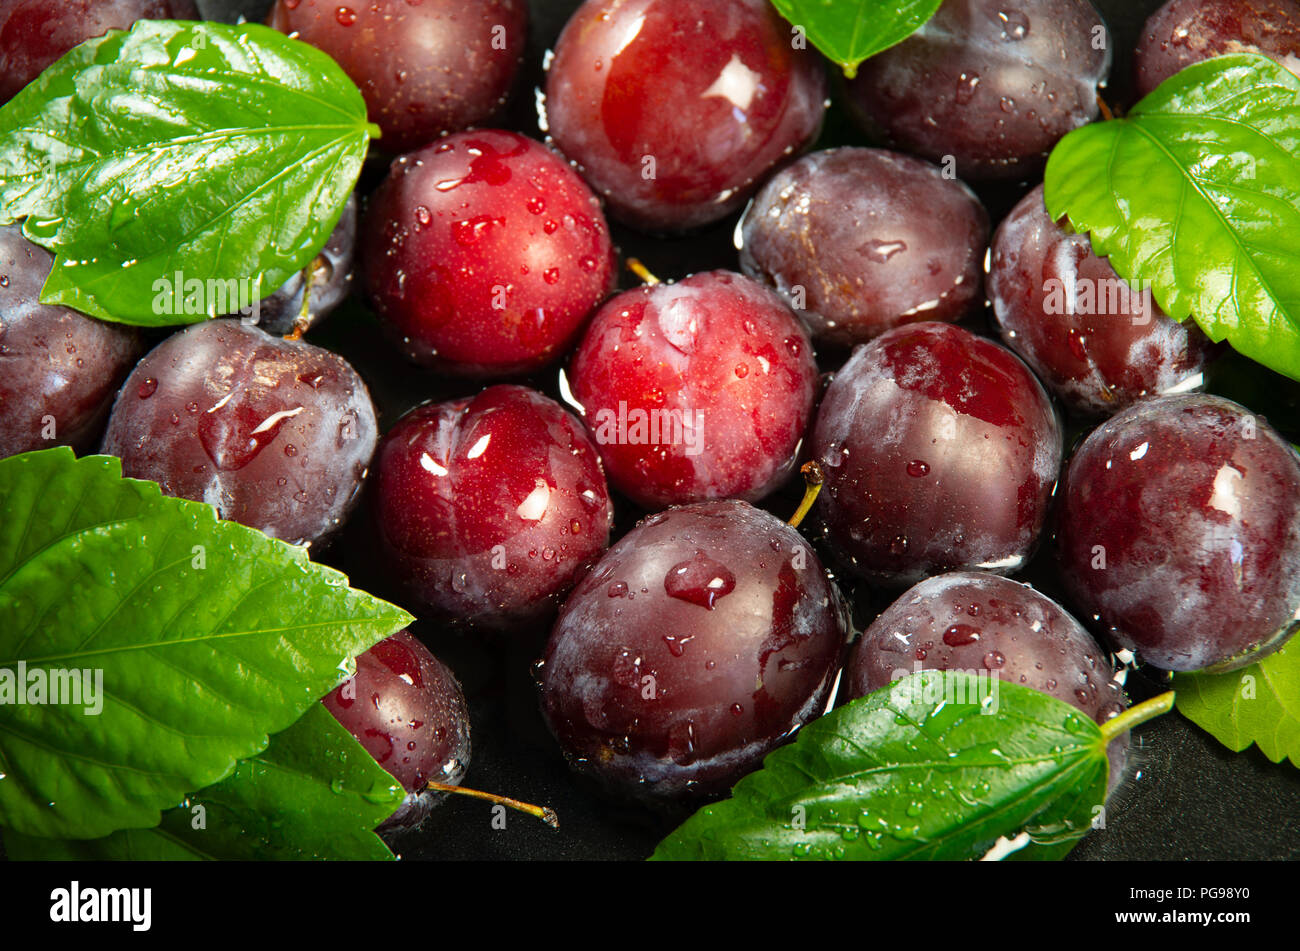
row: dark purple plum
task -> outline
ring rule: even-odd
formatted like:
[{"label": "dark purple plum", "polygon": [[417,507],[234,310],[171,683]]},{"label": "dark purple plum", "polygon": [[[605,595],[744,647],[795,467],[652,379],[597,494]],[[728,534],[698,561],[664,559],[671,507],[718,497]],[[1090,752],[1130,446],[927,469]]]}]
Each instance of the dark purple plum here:
[{"label": "dark purple plum", "polygon": [[866,61],[848,88],[850,109],[867,131],[890,146],[941,163],[951,156],[957,176],[967,180],[1027,179],[1041,173],[1052,146],[1067,133],[1098,118],[1098,89],[1104,84],[1112,61],[1111,39],[1100,16],[1088,0],[945,0],[935,16],[906,40]]},{"label": "dark purple plum", "polygon": [[774,286],[807,323],[815,339],[844,346],[865,342],[898,325],[923,321],[958,321],[982,305],[979,268],[988,242],[989,218],[972,191],[960,182],[946,178],[938,167],[910,156],[873,149],[845,147],[808,154],[770,177],[742,219],[740,261],[745,274]]},{"label": "dark purple plum", "polygon": [[377,146],[393,154],[422,147],[444,134],[478,124],[496,113],[509,94],[527,42],[528,3],[524,0],[276,0],[268,21],[271,26],[319,48],[333,57],[363,92],[370,117],[383,130]]},{"label": "dark purple plum", "polygon": [[103,452],[121,457],[124,476],[157,481],[166,495],[212,504],[220,517],[237,521],[295,545],[319,542],[336,530],[355,504],[377,441],[377,421],[367,388],[351,366],[339,356],[309,344],[284,340],[232,318],[200,323],[168,338],[140,362],[120,390],[103,440]]},{"label": "dark purple plum", "polygon": [[799,533],[773,516],[738,500],[680,506],[648,518],[617,542],[575,590],[561,612],[537,670],[544,716],[572,767],[621,796],[659,803],[717,795],[761,763],[763,756],[825,710],[840,666],[847,631],[845,617],[833,585]]},{"label": "dark purple plum", "polygon": [[[983,572],[955,572],[924,580],[904,593],[861,635],[845,670],[849,698],[861,697],[920,670],[960,670],[1030,687],[1073,706],[1100,724],[1124,711],[1128,705],[1114,667],[1089,633],[1058,604],[1025,584]],[[1128,742],[1126,733],[1110,746],[1112,790],[1122,776]]]},{"label": "dark purple plum", "polygon": [[1256,53],[1270,56],[1295,73],[1300,74],[1300,4],[1293,0],[1169,0],[1146,21],[1135,52],[1134,71],[1138,95],[1145,96],[1162,82],[1189,65],[1217,56],[1232,53]]},{"label": "dark purple plum", "polygon": [[1110,419],[1088,437],[1071,459],[1061,493],[1058,546],[1063,579],[1079,612],[1116,645],[1136,652],[1141,659],[1168,670],[1235,669],[1278,649],[1300,624],[1300,461],[1292,448],[1265,422],[1234,402],[1207,395],[1180,395],[1139,402]]},{"label": "dark purple plum", "polygon": [[1029,559],[1039,538],[1062,457],[1062,432],[1051,401],[1028,369],[1013,353],[952,324],[926,323],[896,328],[857,350],[827,389],[813,432],[812,451],[826,479],[817,507],[827,541],[851,574],[891,585],[913,584],[925,576],[956,568],[980,568],[1004,573],[1017,570]]},{"label": "dark purple plum", "polygon": [[715,222],[741,206],[765,173],[777,162],[812,142],[821,126],[827,89],[822,64],[811,50],[794,49],[791,28],[765,0],[589,0],[576,11],[560,36],[547,75],[544,123],[560,150],[577,164],[585,179],[607,200],[613,218],[647,231],[681,231]]},{"label": "dark purple plum", "polygon": [[111,29],[128,29],[139,19],[199,19],[199,13],[192,0],[5,0],[0,5],[0,103],[8,101],[63,55],[84,41],[102,35]]},{"label": "dark purple plum", "polygon": [[1149,294],[1122,281],[1107,260],[1094,254],[1087,234],[1076,234],[1051,219],[1043,202],[1043,189],[1039,185],[1020,202],[996,231],[989,260],[988,293],[1005,342],[1035,370],[1039,377],[1064,404],[1080,415],[1109,415],[1142,398],[1203,388],[1205,367],[1217,350],[1193,322],[1180,323],[1166,316]]},{"label": "dark purple plum", "polygon": [[68,308],[41,304],[38,297],[53,264],[53,257],[42,248],[26,240],[19,225],[0,227],[0,458],[59,445],[70,445],[81,451],[95,445],[117,388],[143,352],[139,336],[133,328],[92,319]]},{"label": "dark purple plum", "polygon": [[811,343],[803,326],[778,295],[754,281],[732,272],[716,271],[694,275],[676,283],[642,287],[622,293],[605,304],[593,318],[572,359],[567,377],[572,393],[597,444],[612,485],[646,509],[718,498],[760,499],[776,489],[793,472],[813,408],[818,376]]},{"label": "dark purple plum", "polygon": [[373,497],[374,518],[388,569],[410,596],[438,617],[468,622],[485,628],[506,629],[549,619],[578,576],[606,550],[613,513],[597,451],[578,420],[553,401],[523,386],[497,385],[471,398],[419,407],[402,419],[385,437],[377,453]]},{"label": "dark purple plum", "polygon": [[323,699],[322,704],[358,741],[374,759],[398,781],[408,794],[401,807],[381,826],[381,830],[417,826],[441,796],[426,789],[429,782],[458,786],[468,767],[471,753],[469,712],[461,688],[453,673],[406,629],[378,643],[356,659],[356,673]]}]

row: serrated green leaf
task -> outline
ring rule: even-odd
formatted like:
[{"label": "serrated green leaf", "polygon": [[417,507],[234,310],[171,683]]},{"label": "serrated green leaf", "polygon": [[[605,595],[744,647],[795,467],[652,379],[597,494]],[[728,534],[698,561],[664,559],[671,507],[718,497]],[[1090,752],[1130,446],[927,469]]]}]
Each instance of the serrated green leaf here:
[{"label": "serrated green leaf", "polygon": [[772,0],[773,4],[785,19],[804,32],[813,45],[829,59],[841,66],[848,78],[853,78],[860,63],[872,56],[900,43],[931,19],[942,4],[942,0],[838,0],[832,3],[821,0]]},{"label": "serrated green leaf", "polygon": [[265,752],[239,763],[231,777],[188,798],[185,805],[164,812],[160,826],[149,830],[123,830],[105,838],[89,840],[51,840],[5,833],[5,849],[10,858],[32,860],[392,860],[394,856],[372,830],[400,805],[406,793],[321,704],[313,704],[298,722],[273,738]]},{"label": "serrated green leaf", "polygon": [[[868,860],[980,858],[1001,836],[1010,839],[1025,831],[1044,843],[1044,856],[1054,857],[1063,850],[1047,845],[1071,844],[1089,830],[1096,804],[1104,802],[1108,767],[1101,729],[1066,703],[1026,687],[995,681],[996,693],[966,673],[927,671],[908,677],[834,711],[803,728],[795,742],[768,755],[761,770],[740,781],[729,800],[703,808],[660,844],[652,858],[660,860],[837,858]],[[980,701],[988,695],[997,700],[992,706]]]},{"label": "serrated green leaf", "polygon": [[[0,223],[25,218],[24,234],[57,254],[41,300],[66,305],[105,319],[150,326],[189,323],[236,310],[220,282],[246,280],[265,296],[311,260],[333,229],[358,176],[371,133],[360,91],[328,55],[264,26],[141,20],[128,32],[114,31],[74,48],[0,110]],[[194,287],[205,292],[192,297],[191,314],[183,303]]]},{"label": "serrated green leaf", "polygon": [[1167,314],[1181,321],[1191,316],[1214,341],[1228,340],[1239,352],[1294,379],[1300,379],[1300,153],[1300,78],[1264,56],[1236,54],[1201,62],[1179,72],[1136,105],[1128,117],[1086,126],[1067,135],[1055,148],[1047,165],[1045,201],[1053,217],[1066,216],[1078,232],[1090,232],[1094,251],[1108,258],[1120,276],[1139,286],[1149,281],[1155,298]]},{"label": "serrated green leaf", "polygon": [[208,505],[164,497],[155,483],[122,479],[117,458],[97,456],[77,460],[68,449],[50,449],[0,460],[0,692],[5,671],[69,671],[102,671],[102,711],[90,716],[87,705],[0,702],[0,826],[44,837],[95,838],[123,829],[157,826],[161,810],[229,775],[238,761],[255,755],[347,674],[356,655],[410,623],[411,617],[399,608],[348,587],[345,575],[309,561],[305,551],[233,522],[219,521]]},{"label": "serrated green leaf", "polygon": [[1176,675],[1177,707],[1183,714],[1234,752],[1243,751],[1253,743],[1274,763],[1289,759],[1293,766],[1300,767],[1300,645],[1294,639],[1279,650],[1258,662],[1240,670],[1220,674],[1184,673]]}]

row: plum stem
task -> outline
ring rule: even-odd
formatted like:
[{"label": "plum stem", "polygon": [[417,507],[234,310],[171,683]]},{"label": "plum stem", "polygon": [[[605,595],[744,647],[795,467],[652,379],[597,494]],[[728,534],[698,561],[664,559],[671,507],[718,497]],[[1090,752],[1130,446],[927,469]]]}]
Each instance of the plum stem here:
[{"label": "plum stem", "polygon": [[804,477],[805,483],[805,490],[803,498],[793,516],[789,519],[788,524],[794,528],[798,528],[805,518],[815,502],[820,492],[824,479],[820,465],[815,461],[809,461],[802,466],[800,470]]},{"label": "plum stem", "polygon": [[1104,121],[1110,121],[1114,119],[1115,115],[1106,100],[1098,93],[1096,97],[1098,106]]},{"label": "plum stem", "polygon": [[1101,724],[1101,734],[1106,744],[1133,728],[1152,719],[1167,713],[1174,707],[1175,691],[1169,691],[1134,706],[1122,713]]},{"label": "plum stem", "polygon": [[653,286],[661,283],[660,279],[651,272],[645,266],[638,258],[628,258],[625,263],[627,268],[643,281],[647,285]]},{"label": "plum stem", "polygon": [[554,829],[559,829],[558,815],[551,808],[534,805],[517,800],[455,785],[429,782],[426,788],[432,791],[448,793],[479,799],[529,814],[541,820]]},{"label": "plum stem", "polygon": [[310,301],[312,280],[321,260],[319,255],[302,270],[303,286],[303,299],[299,314],[295,319],[291,332],[284,339],[291,341],[297,341],[301,339],[310,324]]}]

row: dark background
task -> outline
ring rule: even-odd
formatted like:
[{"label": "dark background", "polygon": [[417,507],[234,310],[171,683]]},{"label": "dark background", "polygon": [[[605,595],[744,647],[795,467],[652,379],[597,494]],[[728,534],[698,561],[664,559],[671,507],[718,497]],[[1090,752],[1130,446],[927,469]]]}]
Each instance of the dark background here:
[{"label": "dark background", "polygon": [[[674,820],[610,802],[584,787],[569,772],[540,717],[529,670],[547,632],[523,630],[508,638],[456,631],[426,621],[413,629],[460,677],[471,707],[473,754],[466,785],[553,806],[563,825],[557,833],[528,817],[511,813],[506,830],[493,830],[487,804],[461,798],[442,803],[420,829],[391,842],[404,859],[645,859]],[[1070,856],[1075,859],[1275,859],[1300,857],[1300,772],[1285,763],[1274,766],[1254,748],[1235,755],[1175,713],[1140,728],[1125,783],[1110,801],[1106,829],[1090,834]],[[370,384],[385,430],[413,405],[466,392],[466,387],[407,365],[381,340],[373,316],[355,299],[310,336],[312,341],[341,352]],[[665,280],[712,268],[737,268],[732,216],[717,226],[683,239],[651,239],[615,226],[614,238],[625,256],[637,256]],[[1269,416],[1294,442],[1300,434],[1300,396],[1295,385],[1232,356],[1218,368],[1214,388]],[[542,53],[551,46],[578,0],[531,0],[531,46],[516,94],[497,124],[538,137],[532,89],[540,84]],[[1098,2],[1111,28],[1115,62],[1106,98],[1121,107],[1130,102],[1129,61],[1144,18],[1160,4],[1155,0]],[[364,508],[323,559],[348,572],[354,585],[401,602],[401,597],[372,567]],[[264,18],[271,0],[197,0],[206,17],[228,21]],[[819,145],[866,144],[834,106]],[[981,189],[993,221],[998,221],[1028,187]],[[1130,676],[1130,693],[1138,701],[1162,689],[1160,674]],[[1025,575],[1050,595],[1059,591],[1042,556]],[[855,591],[858,627],[865,626],[885,603]],[[382,177],[386,162],[377,158],[368,165],[359,187],[364,194]],[[783,516],[794,510],[796,495],[787,490],[766,503]],[[529,382],[555,396],[553,371]],[[619,514],[620,532],[638,515],[625,505]],[[987,320],[974,320],[973,328],[987,332]],[[637,279],[623,273],[622,286],[633,286]]]}]

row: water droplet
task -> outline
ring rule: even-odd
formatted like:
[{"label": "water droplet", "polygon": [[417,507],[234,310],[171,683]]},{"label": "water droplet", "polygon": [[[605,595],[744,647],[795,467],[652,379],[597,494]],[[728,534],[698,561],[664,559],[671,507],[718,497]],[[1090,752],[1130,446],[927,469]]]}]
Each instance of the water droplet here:
[{"label": "water droplet", "polygon": [[860,246],[859,251],[871,260],[880,263],[886,263],[894,256],[907,250],[907,243],[901,240],[886,241],[873,239]]},{"label": "water droplet", "polygon": [[355,23],[358,15],[351,9],[345,6],[341,6],[336,9],[335,16],[336,20],[341,26],[348,27]]},{"label": "water droplet", "polygon": [[975,72],[967,73],[963,72],[959,78],[955,96],[957,104],[962,105],[968,104],[973,98],[981,80],[979,74]]},{"label": "water droplet", "polygon": [[666,593],[674,598],[701,606],[711,610],[719,599],[731,593],[735,589],[736,579],[730,570],[701,551],[697,551],[694,556],[673,566],[665,577],[664,582]]},{"label": "water droplet", "polygon": [[980,639],[980,630],[965,624],[954,624],[943,633],[943,640],[945,644],[955,647],[970,644]]},{"label": "water droplet", "polygon": [[673,657],[680,657],[684,655],[687,643],[695,637],[693,636],[686,636],[664,635],[663,639]]},{"label": "water droplet", "polygon": [[153,378],[148,378],[141,382],[137,390],[137,394],[140,399],[148,399],[155,393],[158,387],[158,381]]},{"label": "water droplet", "polygon": [[1002,25],[1002,31],[1001,38],[1005,41],[1021,41],[1029,34],[1030,22],[1025,13],[1018,11],[1006,11],[997,13]]},{"label": "water droplet", "polygon": [[918,478],[926,476],[929,472],[930,468],[928,464],[921,460],[913,460],[907,464],[906,470],[909,476]]}]

